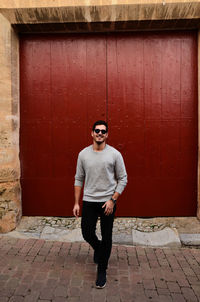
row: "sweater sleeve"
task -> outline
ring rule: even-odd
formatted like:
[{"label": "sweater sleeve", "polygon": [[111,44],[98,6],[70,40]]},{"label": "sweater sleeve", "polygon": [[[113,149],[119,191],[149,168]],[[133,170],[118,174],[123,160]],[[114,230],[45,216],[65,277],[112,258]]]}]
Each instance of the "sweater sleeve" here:
[{"label": "sweater sleeve", "polygon": [[117,192],[121,194],[123,191],[127,183],[127,174],[123,158],[121,154],[122,153],[118,153],[117,155],[115,167],[115,170],[117,182],[117,186],[115,190]]},{"label": "sweater sleeve", "polygon": [[83,166],[82,160],[80,154],[80,152],[78,157],[77,164],[75,177],[75,181],[74,186],[78,186],[82,187],[84,182],[85,176],[85,172]]}]

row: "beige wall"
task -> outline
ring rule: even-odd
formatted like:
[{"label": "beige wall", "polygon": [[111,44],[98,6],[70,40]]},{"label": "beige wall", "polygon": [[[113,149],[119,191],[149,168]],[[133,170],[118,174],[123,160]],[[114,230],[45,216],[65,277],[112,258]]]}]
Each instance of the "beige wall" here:
[{"label": "beige wall", "polygon": [[198,202],[197,207],[197,216],[200,220],[200,149],[199,145],[200,139],[200,119],[199,121],[200,113],[200,29],[198,32],[198,181],[198,189],[197,198]]},{"label": "beige wall", "polygon": [[[138,30],[167,29],[175,29],[179,28],[184,29],[198,29],[200,25],[200,1],[162,0],[121,1],[95,0],[74,0],[69,1],[63,0],[0,0],[0,64],[1,68],[0,79],[0,89],[1,93],[0,102],[0,210],[0,232],[7,232],[15,228],[21,217],[20,165],[19,162],[19,49],[17,32],[32,32],[83,31]],[[200,202],[198,201],[199,206],[197,212],[198,217],[200,218]],[[198,200],[200,200],[200,190],[198,190]],[[200,37],[198,43],[200,50]],[[198,169],[198,175],[200,175],[200,169]]]},{"label": "beige wall", "polygon": [[21,204],[19,180],[20,176],[19,153],[19,116],[18,112],[19,102],[19,81],[18,38],[8,21],[0,13],[0,64],[1,68],[0,77],[0,89],[1,93],[0,100],[0,176],[0,232],[6,232],[15,227],[21,216]]},{"label": "beige wall", "polygon": [[0,7],[7,8],[17,8],[44,7],[56,7],[77,6],[94,6],[107,5],[134,4],[142,4],[163,3],[192,3],[199,2],[196,0],[164,0],[166,1],[160,0],[1,0],[0,3]]},{"label": "beige wall", "polygon": [[77,0],[40,0],[0,0],[0,12],[13,24],[22,24],[28,23],[32,24],[43,23],[57,23],[84,22],[88,23],[99,22],[133,22],[137,21],[131,29],[137,29],[138,24],[144,22],[143,27],[146,29],[150,29],[154,24],[158,27],[184,27],[189,28],[194,27],[199,27],[200,9],[200,1],[162,0],[139,0],[113,1],[103,0],[89,0],[91,1]]}]

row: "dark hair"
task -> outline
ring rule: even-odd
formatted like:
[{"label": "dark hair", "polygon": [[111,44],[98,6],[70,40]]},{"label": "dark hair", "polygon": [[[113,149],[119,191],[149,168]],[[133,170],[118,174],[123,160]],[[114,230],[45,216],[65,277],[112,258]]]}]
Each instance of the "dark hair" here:
[{"label": "dark hair", "polygon": [[102,120],[100,120],[96,121],[93,125],[92,130],[94,131],[97,125],[105,125],[106,126],[106,130],[108,133],[108,126],[107,122],[106,122]]}]

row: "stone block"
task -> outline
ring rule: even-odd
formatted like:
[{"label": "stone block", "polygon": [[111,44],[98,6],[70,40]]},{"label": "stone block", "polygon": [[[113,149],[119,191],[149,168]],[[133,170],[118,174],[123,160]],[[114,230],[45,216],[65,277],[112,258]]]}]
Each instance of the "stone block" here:
[{"label": "stone block", "polygon": [[5,233],[9,232],[14,229],[15,229],[20,220],[21,216],[21,202],[20,185],[19,181],[15,181],[17,182],[12,182],[0,183],[0,233]]},{"label": "stone block", "polygon": [[152,246],[163,246],[180,247],[181,245],[180,239],[178,233],[176,229],[167,227],[167,228],[164,229],[160,231],[147,233],[138,231],[136,230],[132,230],[133,241],[133,245]]},{"label": "stone block", "polygon": [[14,163],[16,164],[14,165],[2,165],[2,167],[0,167],[0,183],[2,182],[11,181],[15,181],[20,178],[20,172],[19,161],[18,161]]},{"label": "stone block", "polygon": [[117,244],[121,243],[130,245],[128,244],[131,244],[132,246],[133,242],[133,239],[131,234],[121,233],[119,234],[113,234],[112,239],[113,239],[113,243]]},{"label": "stone block", "polygon": [[80,229],[68,230],[58,228],[54,228],[49,226],[45,226],[43,230],[40,237],[41,239],[50,240],[54,240],[66,242],[80,242],[84,241],[82,234]]},{"label": "stone block", "polygon": [[193,245],[200,246],[200,234],[180,234],[180,238],[181,242],[185,245]]}]

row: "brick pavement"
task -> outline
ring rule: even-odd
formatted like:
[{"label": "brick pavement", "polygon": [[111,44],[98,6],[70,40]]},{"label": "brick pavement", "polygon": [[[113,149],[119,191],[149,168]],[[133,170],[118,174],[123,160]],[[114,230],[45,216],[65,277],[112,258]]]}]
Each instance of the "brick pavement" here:
[{"label": "brick pavement", "polygon": [[132,302],[159,301],[163,302],[174,301],[200,301],[200,249],[181,248],[177,249],[173,248],[149,248],[126,246],[121,245],[113,246],[108,272],[108,280],[106,288],[101,290],[95,288],[94,284],[96,276],[96,266],[93,262],[93,252],[87,243],[72,243],[49,241],[34,239],[20,239],[0,236],[0,302],[34,302],[38,301],[43,302],[62,302],[66,301],[71,302],[85,301],[94,302],[102,301],[113,302]]}]

